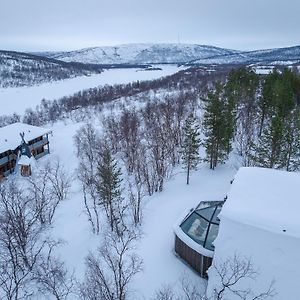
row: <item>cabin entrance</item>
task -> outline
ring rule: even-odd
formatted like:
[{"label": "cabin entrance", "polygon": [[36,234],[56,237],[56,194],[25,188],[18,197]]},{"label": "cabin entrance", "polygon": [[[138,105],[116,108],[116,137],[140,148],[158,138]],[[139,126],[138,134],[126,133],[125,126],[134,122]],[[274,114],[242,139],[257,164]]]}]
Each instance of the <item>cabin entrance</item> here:
[{"label": "cabin entrance", "polygon": [[21,175],[25,177],[30,176],[31,174],[31,166],[29,165],[21,165]]}]

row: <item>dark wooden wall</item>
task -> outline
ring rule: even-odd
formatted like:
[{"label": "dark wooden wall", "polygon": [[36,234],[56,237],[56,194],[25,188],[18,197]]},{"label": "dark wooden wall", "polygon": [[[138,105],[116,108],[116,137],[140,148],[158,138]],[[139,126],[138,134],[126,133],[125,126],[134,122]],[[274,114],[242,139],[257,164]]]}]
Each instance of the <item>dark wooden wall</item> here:
[{"label": "dark wooden wall", "polygon": [[201,277],[207,278],[207,271],[210,266],[211,266],[212,262],[212,258],[200,254],[188,246],[181,240],[175,235],[175,252],[185,261],[196,271],[200,274]]}]

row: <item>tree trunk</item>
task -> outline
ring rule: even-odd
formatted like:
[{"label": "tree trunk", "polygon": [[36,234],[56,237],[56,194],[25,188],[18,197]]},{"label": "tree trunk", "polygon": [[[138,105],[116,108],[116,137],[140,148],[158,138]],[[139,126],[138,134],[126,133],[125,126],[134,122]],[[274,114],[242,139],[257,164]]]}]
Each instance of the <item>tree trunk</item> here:
[{"label": "tree trunk", "polygon": [[188,163],[187,168],[187,177],[186,182],[188,186],[189,184],[190,170],[190,163]]}]

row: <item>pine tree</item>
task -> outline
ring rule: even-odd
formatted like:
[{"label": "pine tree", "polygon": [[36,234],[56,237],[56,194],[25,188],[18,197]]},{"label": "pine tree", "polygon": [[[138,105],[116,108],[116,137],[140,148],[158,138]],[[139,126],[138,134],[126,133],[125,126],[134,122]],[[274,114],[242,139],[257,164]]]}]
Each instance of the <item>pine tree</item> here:
[{"label": "pine tree", "polygon": [[222,85],[219,82],[216,86],[215,91],[208,93],[207,99],[205,100],[204,127],[205,138],[204,145],[206,149],[206,161],[209,161],[211,169],[214,169],[218,163],[222,163],[226,160],[231,149],[231,141],[233,136],[234,128],[233,129],[234,124],[233,120],[234,106],[230,101],[229,103],[223,93],[224,89]]},{"label": "pine tree", "polygon": [[299,78],[288,69],[286,69],[280,74],[276,69],[270,74],[267,77],[263,85],[262,96],[259,103],[260,109],[261,118],[260,133],[261,134],[264,126],[265,120],[274,116],[278,116],[284,122],[291,111],[295,108],[296,102],[300,89],[300,83]]},{"label": "pine tree", "polygon": [[269,168],[280,168],[280,162],[281,152],[283,145],[283,130],[284,128],[282,120],[276,116],[269,121],[267,125],[263,131],[260,137],[257,145],[253,145],[254,154],[252,156],[255,165],[257,166]]},{"label": "pine tree", "polygon": [[200,159],[199,152],[200,142],[199,123],[198,125],[196,118],[192,115],[194,114],[190,114],[188,118],[186,120],[185,125],[183,129],[183,140],[181,152],[182,158],[182,160],[184,167],[187,171],[186,183],[189,184],[190,171],[192,170],[196,170],[198,164]]},{"label": "pine tree", "polygon": [[98,164],[98,192],[100,200],[99,204],[103,206],[105,210],[109,223],[110,227],[112,231],[116,230],[118,234],[118,226],[121,221],[122,216],[120,214],[120,206],[122,202],[122,194],[121,181],[122,183],[121,175],[122,177],[121,169],[118,167],[116,159],[112,156],[111,151],[108,147],[104,147],[100,152],[100,160]]},{"label": "pine tree", "polygon": [[275,83],[279,80],[280,76],[280,75],[276,69],[274,69],[272,73],[268,74],[265,80],[264,81],[262,88],[262,94],[259,100],[258,104],[260,111],[259,110],[260,116],[260,120],[259,135],[260,137],[262,133],[264,128],[265,122],[269,116],[270,117],[271,117],[274,111],[275,102],[274,97],[274,87]]},{"label": "pine tree", "polygon": [[255,153],[253,157],[254,163],[257,165],[270,168],[283,168],[287,170],[294,170],[298,168],[299,154],[299,114],[296,109],[298,93],[300,89],[300,80],[290,70],[286,69],[281,73],[275,71],[266,78],[263,88],[263,93],[260,105],[262,117],[261,126],[262,134],[261,134],[257,145],[253,147]]},{"label": "pine tree", "polygon": [[281,150],[280,161],[280,167],[285,169],[288,171],[298,171],[300,168],[300,110],[299,108],[292,111],[287,119],[284,129],[283,138],[283,146]]},{"label": "pine tree", "polygon": [[242,67],[231,71],[226,82],[225,87],[224,93],[226,104],[226,120],[228,125],[226,127],[228,136],[227,139],[229,143],[228,148],[228,155],[231,150],[231,145],[230,143],[239,124],[243,124],[243,131],[245,135],[244,138],[246,139],[250,139],[252,134],[253,125],[255,116],[257,112],[256,105],[257,99],[256,97],[259,86],[259,76],[250,68],[246,67]]}]

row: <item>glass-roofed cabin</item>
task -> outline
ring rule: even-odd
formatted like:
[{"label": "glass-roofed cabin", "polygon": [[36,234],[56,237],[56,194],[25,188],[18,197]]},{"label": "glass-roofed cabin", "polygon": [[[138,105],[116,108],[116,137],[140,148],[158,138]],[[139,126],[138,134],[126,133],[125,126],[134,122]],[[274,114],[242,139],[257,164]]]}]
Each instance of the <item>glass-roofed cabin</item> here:
[{"label": "glass-roofed cabin", "polygon": [[224,201],[203,201],[185,217],[183,221],[176,225],[175,230],[175,252],[187,263],[203,277],[207,279],[207,270],[211,265],[214,252],[214,247],[213,243],[218,234],[219,222],[218,216],[221,210]]}]

